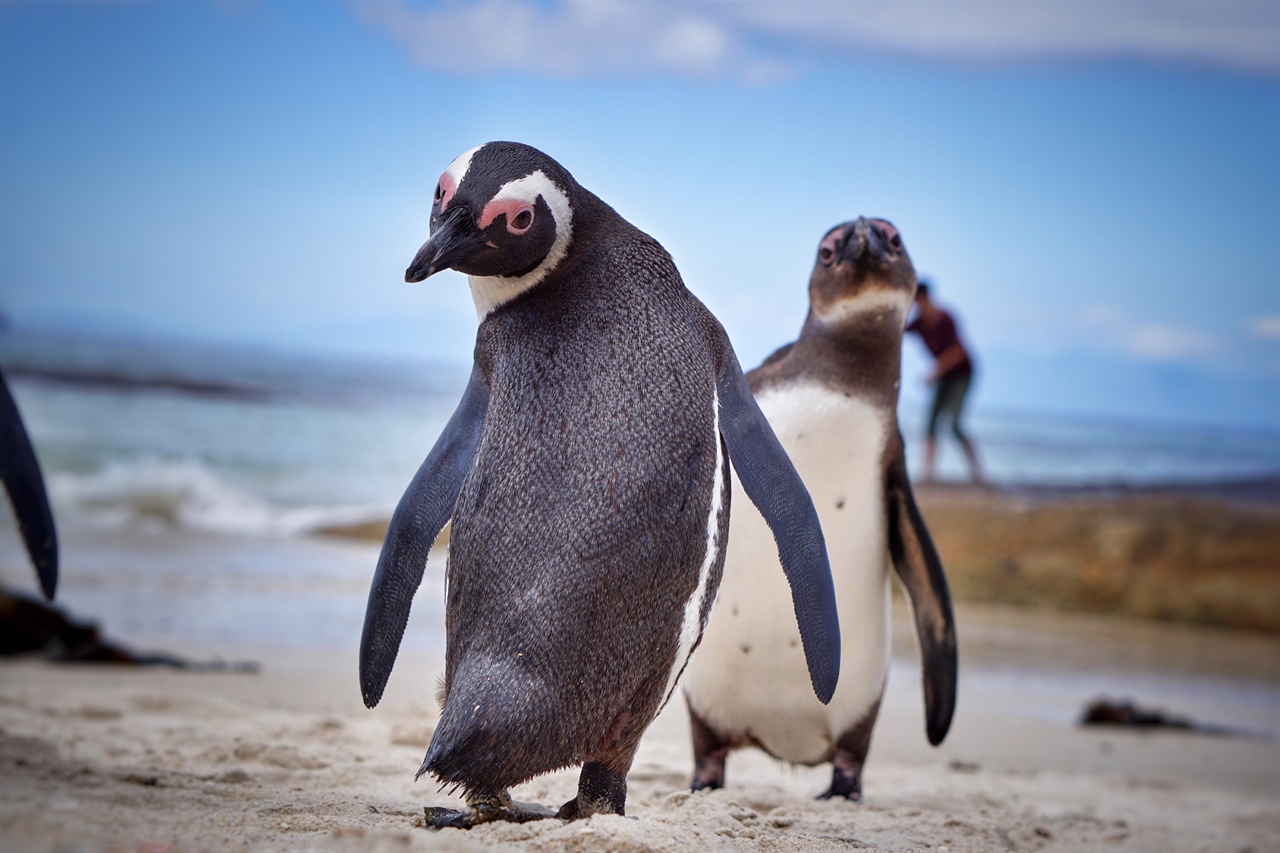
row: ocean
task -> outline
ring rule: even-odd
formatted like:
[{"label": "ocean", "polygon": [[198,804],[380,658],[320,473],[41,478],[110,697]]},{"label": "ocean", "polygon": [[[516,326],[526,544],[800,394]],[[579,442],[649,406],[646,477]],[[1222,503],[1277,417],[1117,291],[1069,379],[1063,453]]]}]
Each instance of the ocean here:
[{"label": "ocean", "polygon": [[[378,545],[314,537],[326,526],[386,519],[448,419],[463,389],[470,365],[320,358],[271,350],[10,331],[0,335],[0,360],[41,460],[63,548],[61,600],[79,612],[94,613],[131,641],[184,645],[320,643],[348,647],[357,637]],[[968,420],[992,482],[1006,486],[1036,488],[1118,488],[1172,484],[1205,488],[1250,481],[1274,498],[1280,482],[1280,433],[1076,419],[985,411],[979,403]],[[34,589],[10,513],[0,510],[0,583]],[[918,471],[922,410],[906,406],[901,413],[911,471]],[[960,479],[964,472],[958,451],[944,439],[939,464],[940,478]],[[420,642],[438,644],[438,630]]]}]

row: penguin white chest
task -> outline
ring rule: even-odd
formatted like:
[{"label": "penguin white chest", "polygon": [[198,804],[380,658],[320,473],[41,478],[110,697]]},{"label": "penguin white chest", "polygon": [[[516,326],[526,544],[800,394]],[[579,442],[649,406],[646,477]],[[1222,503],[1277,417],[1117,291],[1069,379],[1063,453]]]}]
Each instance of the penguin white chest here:
[{"label": "penguin white chest", "polygon": [[836,694],[828,707],[817,701],[809,682],[798,627],[773,537],[767,525],[734,477],[731,522],[724,575],[715,609],[699,649],[689,667],[685,690],[699,715],[718,730],[753,739],[776,757],[799,763],[815,763],[829,759],[835,738],[858,722],[881,694],[889,658],[889,598],[883,459],[893,414],[860,399],[815,383],[796,383],[763,391],[756,399],[805,483],[818,512],[827,545],[841,622],[842,663]]}]

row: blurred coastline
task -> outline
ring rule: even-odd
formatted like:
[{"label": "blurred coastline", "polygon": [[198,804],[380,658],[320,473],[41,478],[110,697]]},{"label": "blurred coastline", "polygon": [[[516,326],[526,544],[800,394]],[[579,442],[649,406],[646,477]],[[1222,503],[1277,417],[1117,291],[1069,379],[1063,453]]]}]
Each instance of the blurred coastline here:
[{"label": "blurred coastline", "polygon": [[[72,602],[88,577],[99,592],[137,585],[124,599],[135,598],[155,586],[240,589],[247,603],[261,586],[341,589],[351,611],[359,611],[387,520],[406,484],[451,414],[467,374],[463,365],[322,359],[281,352],[11,330],[0,336],[0,359],[41,458],[62,537],[72,546],[64,571]],[[979,407],[973,419],[993,486],[978,488],[945,482],[918,487],[918,494],[958,600],[1118,615],[1273,633],[1280,632],[1280,583],[1273,556],[1280,552],[1280,424],[1275,429],[1199,428],[983,412]],[[20,584],[27,572],[13,541],[0,548],[0,580]],[[919,424],[911,411],[901,412],[910,462],[919,455]],[[943,452],[940,474],[955,477],[960,460]],[[107,620],[116,614],[109,601],[91,603]],[[302,620],[301,643],[322,623]],[[207,557],[173,559],[186,546]],[[12,517],[2,513],[0,533],[12,529]],[[81,565],[75,564],[77,542],[86,543]],[[107,566],[102,553],[122,555]]]}]

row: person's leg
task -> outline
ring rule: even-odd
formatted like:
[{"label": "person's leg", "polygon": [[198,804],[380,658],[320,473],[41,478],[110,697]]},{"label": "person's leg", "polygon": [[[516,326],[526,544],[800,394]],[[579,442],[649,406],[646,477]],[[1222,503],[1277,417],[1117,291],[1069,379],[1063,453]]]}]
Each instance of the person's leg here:
[{"label": "person's leg", "polygon": [[983,483],[984,479],[975,444],[968,436],[962,425],[962,420],[964,408],[971,382],[971,376],[966,376],[957,380],[952,390],[951,415],[952,431],[963,451],[968,462],[970,473],[970,478],[973,483]]},{"label": "person's leg", "polygon": [[944,390],[946,379],[941,379],[935,386],[933,399],[928,420],[925,441],[925,454],[922,481],[927,483],[934,481],[937,444],[936,436],[938,423],[942,410],[942,405],[944,398]]}]

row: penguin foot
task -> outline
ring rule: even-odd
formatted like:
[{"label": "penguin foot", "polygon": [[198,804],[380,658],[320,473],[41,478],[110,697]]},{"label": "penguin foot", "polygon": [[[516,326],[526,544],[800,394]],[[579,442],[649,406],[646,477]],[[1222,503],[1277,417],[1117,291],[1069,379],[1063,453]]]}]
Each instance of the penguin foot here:
[{"label": "penguin foot", "polygon": [[828,789],[815,798],[819,800],[825,800],[837,797],[843,797],[852,802],[861,802],[862,798],[860,774],[849,774],[838,768],[833,768],[832,781]]},{"label": "penguin foot", "polygon": [[522,823],[555,817],[556,813],[549,808],[536,804],[513,801],[507,792],[476,795],[468,798],[471,809],[459,810],[441,807],[424,807],[424,822],[426,827],[435,829],[448,828],[468,829],[481,824],[499,821]]},{"label": "penguin foot", "polygon": [[686,705],[689,713],[695,763],[693,775],[690,784],[690,791],[724,788],[727,756],[730,749],[730,742],[715,731],[698,715],[686,693]]},{"label": "penguin foot", "polygon": [[585,763],[580,774],[578,795],[563,805],[555,816],[563,820],[575,820],[589,817],[594,814],[612,814],[625,815],[625,801],[627,789],[626,777],[609,769],[603,764],[596,762]]},{"label": "penguin foot", "polygon": [[475,812],[470,810],[462,811],[440,807],[424,807],[424,822],[426,827],[435,829],[448,828],[468,829],[484,821],[477,820]]},{"label": "penguin foot", "polygon": [[724,787],[723,782],[719,780],[703,779],[696,772],[690,783],[690,790],[694,792],[702,790],[718,790]]},{"label": "penguin foot", "polygon": [[725,779],[725,771],[728,748],[723,747],[696,758],[694,770],[690,785],[691,791],[720,789],[724,787]]}]

